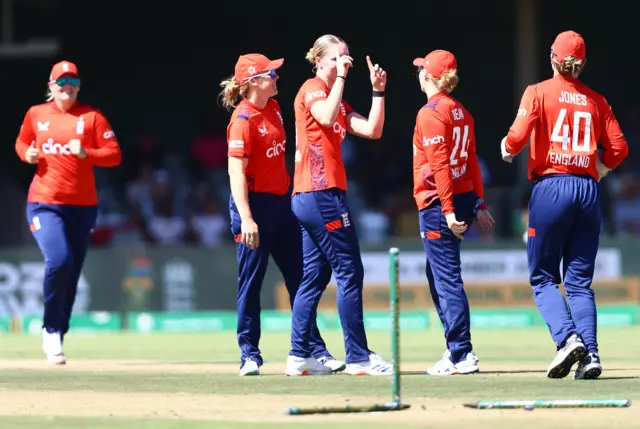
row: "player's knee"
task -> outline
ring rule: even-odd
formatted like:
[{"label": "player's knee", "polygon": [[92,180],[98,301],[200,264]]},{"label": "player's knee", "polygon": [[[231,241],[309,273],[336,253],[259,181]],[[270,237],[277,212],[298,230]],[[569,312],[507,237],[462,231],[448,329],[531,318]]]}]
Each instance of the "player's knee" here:
[{"label": "player's knee", "polygon": [[72,256],[70,252],[64,251],[56,252],[52,255],[45,259],[45,264],[46,272],[50,275],[71,275],[73,271],[73,260]]}]

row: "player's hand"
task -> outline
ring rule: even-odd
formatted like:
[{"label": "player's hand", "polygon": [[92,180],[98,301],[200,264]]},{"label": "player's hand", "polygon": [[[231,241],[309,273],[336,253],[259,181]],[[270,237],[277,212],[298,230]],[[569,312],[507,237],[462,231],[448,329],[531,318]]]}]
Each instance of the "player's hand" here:
[{"label": "player's hand", "polygon": [[368,55],[366,58],[370,74],[371,83],[374,91],[384,91],[386,86],[387,78],[386,70],[385,72],[378,64],[373,65],[373,63]]},{"label": "player's hand", "polygon": [[35,145],[35,140],[27,149],[24,156],[27,163],[32,164],[34,164],[38,162],[39,156],[39,151],[37,147]]},{"label": "player's hand", "polygon": [[347,75],[350,68],[353,67],[353,58],[347,55],[341,56],[339,52],[339,48],[336,48],[336,61],[337,75],[346,78]]},{"label": "player's hand", "polygon": [[445,216],[448,226],[455,236],[462,240],[464,239],[463,234],[467,229],[467,226],[465,222],[461,222],[456,219],[455,213],[451,213]]},{"label": "player's hand", "polygon": [[80,140],[78,139],[73,139],[68,142],[68,143],[71,154],[75,155],[82,159],[86,158],[87,154]]},{"label": "player's hand", "polygon": [[603,178],[607,176],[611,170],[602,163],[601,158],[601,151],[596,152],[596,167],[599,177],[598,182]]},{"label": "player's hand", "polygon": [[476,214],[476,220],[479,227],[481,231],[486,232],[491,231],[495,221],[488,210],[484,209],[479,209]]},{"label": "player's hand", "polygon": [[247,219],[242,221],[241,226],[241,243],[248,247],[252,249],[258,248],[259,244],[259,238],[258,227],[256,223],[253,219]]},{"label": "player's hand", "polygon": [[506,141],[507,137],[504,137],[501,142],[501,152],[503,161],[510,163],[514,160],[514,155],[511,155],[506,149]]}]

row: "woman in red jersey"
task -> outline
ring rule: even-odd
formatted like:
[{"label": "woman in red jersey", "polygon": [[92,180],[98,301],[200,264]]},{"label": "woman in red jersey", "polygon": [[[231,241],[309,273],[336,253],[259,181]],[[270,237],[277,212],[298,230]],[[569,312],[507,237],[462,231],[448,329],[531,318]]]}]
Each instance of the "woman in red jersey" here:
[{"label": "woman in red jersey", "polygon": [[467,229],[475,219],[482,230],[492,229],[493,219],[485,206],[481,170],[477,159],[473,116],[450,93],[458,84],[457,62],[453,54],[447,51],[435,50],[423,58],[416,58],[412,64],[419,67],[419,80],[421,89],[429,100],[418,113],[413,137],[414,195],[419,211],[420,232],[427,258],[426,273],[435,307],[444,328],[447,350],[441,360],[426,371],[430,375],[444,375],[473,373],[478,371],[478,360],[473,352],[471,343],[469,306],[461,275],[460,244]]},{"label": "woman in red jersey", "polygon": [[355,112],[342,98],[349,71],[353,64],[346,42],[333,35],[324,35],[317,39],[305,58],[314,66],[316,76],[303,84],[295,99],[296,139],[295,169],[292,208],[302,227],[304,267],[303,280],[293,305],[292,347],[287,362],[287,375],[304,375],[312,365],[310,329],[322,294],[334,273],[338,286],[337,300],[339,314],[344,335],[347,365],[346,372],[353,375],[389,375],[392,367],[369,349],[363,321],[362,289],[363,285],[363,268],[357,234],[346,200],[346,174],[340,147],[347,132],[371,139],[381,138],[384,121],[384,92],[387,79],[386,72],[367,57],[373,93],[371,109],[367,118]]},{"label": "woman in red jersey", "polygon": [[[260,333],[260,294],[270,255],[281,270],[292,304],[302,277],[302,241],[300,228],[291,210],[290,179],[285,162],[286,139],[280,105],[272,97],[277,94],[277,70],[283,63],[283,59],[271,60],[260,54],[241,55],[235,66],[235,74],[220,84],[223,88],[221,95],[224,107],[233,111],[227,130],[228,144],[228,164],[231,190],[230,205],[231,229],[236,239],[236,250],[238,263],[237,326],[237,338],[241,353],[241,376],[258,375],[263,361],[259,347]],[[346,364],[333,358],[327,350],[313,318],[312,327],[314,366],[310,371],[325,374],[343,370]]]},{"label": "woman in red jersey", "polygon": [[98,109],[76,101],[81,83],[76,65],[65,60],[54,65],[50,73],[47,103],[33,106],[27,112],[15,145],[17,155],[25,162],[38,166],[29,190],[26,214],[31,231],[41,250],[45,260],[43,331],[43,350],[49,362],[55,364],[63,364],[67,361],[63,351],[63,339],[68,330],[79,279],[93,229],[96,221],[98,200],[93,167],[115,167],[121,163],[121,152],[115,135],[108,121]]},{"label": "woman in red jersey", "polygon": [[[524,148],[531,138],[528,165],[529,179],[534,182],[529,208],[527,251],[531,284],[536,304],[549,329],[557,348],[557,353],[546,371],[549,378],[563,378],[570,374],[573,364],[578,363],[573,379],[596,379],[602,372],[597,339],[597,317],[594,293],[591,288],[594,272],[602,219],[598,181],[624,160],[628,153],[628,145],[610,105],[605,98],[580,81],[579,76],[586,64],[586,48],[582,36],[572,31],[565,31],[557,36],[551,48],[550,62],[553,72],[552,78],[528,87],[525,91],[516,117],[501,145],[503,159],[508,162]],[[567,297],[566,302],[557,285],[563,282]],[[606,149],[601,154],[598,150],[598,142]],[[562,277],[560,271],[561,261],[563,265]]]}]

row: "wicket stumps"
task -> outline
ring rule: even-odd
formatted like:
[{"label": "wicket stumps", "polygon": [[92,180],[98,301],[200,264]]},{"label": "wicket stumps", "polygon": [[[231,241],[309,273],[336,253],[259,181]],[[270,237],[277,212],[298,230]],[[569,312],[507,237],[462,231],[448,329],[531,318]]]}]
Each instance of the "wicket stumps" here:
[{"label": "wicket stumps", "polygon": [[399,310],[399,248],[391,248],[389,251],[390,273],[390,299],[391,333],[392,373],[392,402],[388,402],[365,405],[354,405],[348,404],[343,406],[309,407],[289,407],[285,410],[285,414],[290,415],[300,415],[319,414],[342,413],[377,412],[392,411],[398,411],[410,408],[410,404],[402,404],[401,399],[400,370],[400,349]]},{"label": "wicket stumps", "polygon": [[479,409],[510,409],[525,408],[529,409],[538,408],[618,408],[629,407],[632,401],[628,399],[582,399],[580,400],[517,400],[495,401],[481,401],[473,403],[465,403],[464,407]]}]

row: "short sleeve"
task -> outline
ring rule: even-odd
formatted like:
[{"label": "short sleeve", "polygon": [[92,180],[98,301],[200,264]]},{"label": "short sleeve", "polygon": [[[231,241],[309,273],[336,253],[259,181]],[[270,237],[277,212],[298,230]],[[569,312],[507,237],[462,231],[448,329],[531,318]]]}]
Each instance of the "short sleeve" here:
[{"label": "short sleeve", "polygon": [[248,157],[251,153],[251,136],[250,123],[248,119],[240,118],[236,117],[230,124],[227,131],[228,151],[228,156],[241,157]]},{"label": "short sleeve", "polygon": [[342,103],[343,106],[345,110],[345,116],[349,115],[350,113],[354,112],[353,108],[350,105],[350,104],[343,100]]},{"label": "short sleeve", "polygon": [[314,104],[319,101],[326,100],[328,96],[325,90],[319,82],[315,80],[310,80],[304,87],[303,92],[303,96],[304,104],[307,109],[311,109]]}]

